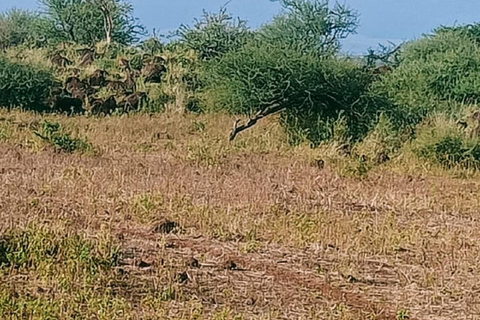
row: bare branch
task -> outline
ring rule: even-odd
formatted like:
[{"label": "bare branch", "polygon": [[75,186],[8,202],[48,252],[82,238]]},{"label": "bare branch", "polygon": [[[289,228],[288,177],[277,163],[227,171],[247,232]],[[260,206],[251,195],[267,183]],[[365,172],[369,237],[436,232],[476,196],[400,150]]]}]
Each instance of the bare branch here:
[{"label": "bare branch", "polygon": [[243,124],[239,126],[240,121],[238,118],[234,124],[234,126],[230,134],[229,140],[230,142],[234,140],[238,134],[250,128],[256,124],[260,120],[270,115],[272,115],[282,111],[285,109],[285,105],[277,103],[269,106],[259,111],[254,117],[249,119]]}]

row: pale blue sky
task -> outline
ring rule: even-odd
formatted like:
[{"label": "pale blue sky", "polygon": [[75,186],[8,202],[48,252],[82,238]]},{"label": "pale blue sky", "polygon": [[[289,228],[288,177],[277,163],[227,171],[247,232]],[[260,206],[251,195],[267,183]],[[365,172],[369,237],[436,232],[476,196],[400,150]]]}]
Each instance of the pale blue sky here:
[{"label": "pale blue sky", "polygon": [[[356,53],[364,52],[369,47],[388,40],[396,42],[416,38],[440,25],[448,25],[470,23],[480,20],[480,1],[476,0],[340,0],[360,12],[361,25],[357,35],[353,36],[344,43],[344,50]],[[155,28],[160,31],[166,31],[175,29],[182,23],[191,23],[194,17],[200,16],[203,8],[209,11],[217,11],[228,0],[130,0],[135,8],[135,15],[151,30]],[[280,9],[278,4],[267,0],[232,0],[228,6],[229,11],[236,15],[249,20],[250,24],[255,27],[267,22]],[[0,0],[0,11],[13,7],[32,9],[37,8],[37,0]]]}]

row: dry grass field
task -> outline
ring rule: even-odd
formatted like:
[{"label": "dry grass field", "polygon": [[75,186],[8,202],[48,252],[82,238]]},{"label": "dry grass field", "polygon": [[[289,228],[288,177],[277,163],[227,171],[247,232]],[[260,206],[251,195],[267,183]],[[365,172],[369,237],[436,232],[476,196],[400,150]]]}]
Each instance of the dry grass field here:
[{"label": "dry grass field", "polygon": [[[187,115],[176,113],[99,118],[46,116],[17,112],[1,112],[0,120],[0,319],[388,319],[477,319],[480,315],[480,181],[477,175],[463,175],[442,171],[420,163],[405,164],[405,159],[396,159],[359,176],[350,163],[326,148],[290,147],[275,121],[265,121],[230,144],[226,140],[234,118],[220,115]],[[61,124],[64,130],[85,143],[82,152],[60,152],[52,144],[61,145],[63,140],[47,140],[35,135],[46,120]],[[315,165],[317,159],[326,160],[324,169]]]}]

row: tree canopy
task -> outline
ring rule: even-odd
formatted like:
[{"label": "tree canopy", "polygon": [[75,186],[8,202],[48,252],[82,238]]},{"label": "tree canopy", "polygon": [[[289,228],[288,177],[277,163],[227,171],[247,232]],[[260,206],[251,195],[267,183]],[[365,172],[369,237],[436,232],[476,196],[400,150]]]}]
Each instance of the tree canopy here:
[{"label": "tree canopy", "polygon": [[56,43],[67,41],[71,41],[78,44],[91,45],[101,41],[108,40],[108,34],[106,28],[105,14],[109,15],[112,24],[111,36],[115,42],[126,45],[134,43],[139,40],[139,36],[144,32],[144,28],[133,16],[133,8],[131,4],[122,0],[40,0],[42,7],[42,13],[48,22],[45,26],[44,31],[50,41]]}]

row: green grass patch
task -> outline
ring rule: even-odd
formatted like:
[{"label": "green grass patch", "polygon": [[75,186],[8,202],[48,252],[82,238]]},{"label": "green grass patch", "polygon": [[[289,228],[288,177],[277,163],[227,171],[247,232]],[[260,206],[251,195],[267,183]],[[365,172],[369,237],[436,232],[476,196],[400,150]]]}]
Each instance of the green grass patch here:
[{"label": "green grass patch", "polygon": [[65,131],[61,124],[54,122],[44,121],[39,130],[34,131],[35,136],[39,137],[45,142],[53,146],[56,151],[60,151],[70,153],[77,152],[84,153],[93,150],[93,146],[86,138],[82,138],[84,139],[72,137],[71,134]]}]

